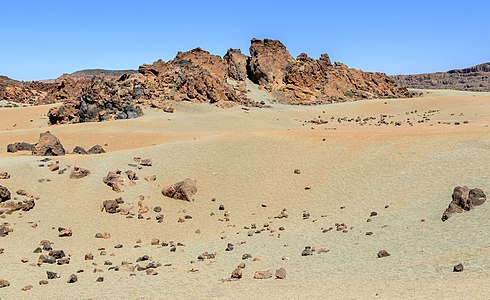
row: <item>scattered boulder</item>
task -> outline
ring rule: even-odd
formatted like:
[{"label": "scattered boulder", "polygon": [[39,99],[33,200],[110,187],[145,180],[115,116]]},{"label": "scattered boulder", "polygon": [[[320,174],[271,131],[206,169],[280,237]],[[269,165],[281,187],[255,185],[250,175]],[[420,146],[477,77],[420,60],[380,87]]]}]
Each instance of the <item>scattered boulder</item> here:
[{"label": "scattered boulder", "polygon": [[125,173],[127,176],[129,180],[134,181],[138,180],[139,179],[136,173],[137,172],[135,172],[131,170],[127,170]]},{"label": "scattered boulder", "polygon": [[81,146],[77,146],[73,149],[72,153],[84,155],[88,154],[86,150],[82,147]]},{"label": "scattered boulder", "polygon": [[151,175],[146,177],[145,176],[145,180],[149,182],[152,182],[156,180],[156,175]]},{"label": "scattered boulder", "polygon": [[453,269],[453,272],[463,272],[464,268],[463,264],[459,263],[460,264],[455,265]]},{"label": "scattered boulder", "polygon": [[59,237],[71,237],[73,233],[71,228],[67,228],[59,227],[58,229],[59,233]]},{"label": "scattered boulder", "polygon": [[14,153],[18,151],[32,151],[34,148],[34,146],[35,145],[24,142],[18,142],[14,144],[9,144],[7,147],[7,152]]},{"label": "scattered boulder", "polygon": [[109,171],[109,172],[106,177],[103,178],[103,182],[107,185],[111,187],[114,191],[119,193],[123,191],[122,188],[124,184],[124,179],[121,174],[122,173],[119,169],[115,171]]},{"label": "scattered boulder", "polygon": [[0,288],[2,288],[10,286],[10,282],[6,280],[2,279],[0,279]]},{"label": "scattered boulder", "polygon": [[108,213],[112,214],[120,212],[119,205],[117,201],[115,200],[105,200],[103,203],[103,207],[102,211],[104,210]]},{"label": "scattered boulder", "polygon": [[272,278],[273,274],[271,270],[267,270],[263,271],[256,271],[253,278],[256,279],[267,279]]},{"label": "scattered boulder", "polygon": [[0,172],[0,179],[9,179],[10,177],[9,173],[7,172]]},{"label": "scattered boulder", "polygon": [[275,271],[275,278],[278,279],[285,279],[286,277],[286,270],[284,268],[280,268]]},{"label": "scattered boulder", "polygon": [[377,255],[378,258],[382,258],[390,256],[390,254],[385,250],[380,250]]},{"label": "scattered boulder", "polygon": [[38,156],[61,156],[66,154],[65,150],[62,145],[58,138],[53,135],[48,131],[40,134],[40,138],[38,142],[34,146],[32,150],[32,154]]},{"label": "scattered boulder", "polygon": [[9,190],[5,187],[1,185],[0,186],[0,203],[11,199],[11,194]]},{"label": "scattered boulder", "polygon": [[313,255],[313,251],[311,247],[310,246],[306,246],[302,252],[301,255],[304,256],[309,256]]},{"label": "scattered boulder", "polygon": [[87,154],[102,154],[107,152],[103,149],[103,147],[99,145],[98,145],[94,145],[94,146],[90,148],[87,152]]},{"label": "scattered boulder", "polygon": [[68,283],[73,283],[77,282],[78,278],[77,275],[73,274],[71,274],[68,279],[67,282]]},{"label": "scattered boulder", "polygon": [[192,179],[188,178],[183,181],[178,182],[167,187],[162,190],[162,194],[167,197],[187,201],[192,201],[194,196],[197,191],[196,181]]},{"label": "scattered boulder", "polygon": [[13,229],[4,224],[0,224],[0,237],[4,237],[8,235],[11,232],[13,232]]},{"label": "scattered boulder", "polygon": [[79,179],[88,176],[90,173],[90,171],[86,169],[78,167],[74,167],[74,168],[71,173],[70,176],[71,179]]},{"label": "scattered boulder", "polygon": [[458,186],[453,189],[452,200],[448,207],[444,212],[441,218],[443,222],[456,213],[461,213],[465,211],[469,211],[474,208],[483,204],[486,200],[486,195],[482,189],[476,188],[470,190],[467,186]]},{"label": "scattered boulder", "polygon": [[238,268],[234,269],[231,275],[231,278],[234,279],[241,279],[242,277],[242,268]]}]

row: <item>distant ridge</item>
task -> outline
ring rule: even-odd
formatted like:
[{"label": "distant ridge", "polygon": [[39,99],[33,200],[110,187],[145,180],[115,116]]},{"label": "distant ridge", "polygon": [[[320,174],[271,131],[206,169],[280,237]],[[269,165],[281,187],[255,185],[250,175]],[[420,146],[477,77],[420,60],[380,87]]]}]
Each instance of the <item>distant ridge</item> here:
[{"label": "distant ridge", "polygon": [[467,68],[450,70],[446,72],[442,72],[411,75],[398,75],[393,77],[401,87],[424,89],[449,89],[467,91],[486,92],[490,92],[490,62],[481,64]]},{"label": "distant ridge", "polygon": [[118,77],[123,75],[124,74],[130,74],[128,75],[134,74],[138,72],[137,70],[116,70],[96,69],[83,69],[85,70],[80,70],[70,74],[70,75],[75,76],[103,76]]}]

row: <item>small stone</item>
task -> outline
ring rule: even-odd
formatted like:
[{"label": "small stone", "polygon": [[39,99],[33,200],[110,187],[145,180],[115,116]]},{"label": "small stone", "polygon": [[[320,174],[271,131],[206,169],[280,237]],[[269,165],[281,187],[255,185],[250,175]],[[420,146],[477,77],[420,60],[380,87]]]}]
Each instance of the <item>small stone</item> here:
[{"label": "small stone", "polygon": [[46,271],[47,275],[47,278],[50,279],[55,279],[60,277],[57,274],[57,273],[49,271]]},{"label": "small stone", "polygon": [[158,275],[158,272],[156,270],[152,269],[146,269],[146,274],[149,275]]},{"label": "small stone", "polygon": [[28,291],[32,289],[34,287],[32,285],[29,285],[25,286],[20,290],[24,291]]},{"label": "small stone", "polygon": [[301,174],[301,171],[299,169],[295,169],[294,172],[294,174]]},{"label": "small stone", "polygon": [[160,240],[157,238],[153,238],[151,241],[151,245],[159,245],[160,244]]},{"label": "small stone", "polygon": [[94,259],[94,255],[91,253],[87,253],[85,256],[85,260],[93,260]]},{"label": "small stone", "polygon": [[153,208],[154,212],[156,212],[158,213],[162,211],[162,207],[160,206],[156,206],[155,208],[154,206],[154,210]]},{"label": "small stone", "polygon": [[246,267],[245,263],[241,262],[243,263],[240,263],[237,267],[237,268],[244,269]]},{"label": "small stone", "polygon": [[252,258],[252,255],[247,253],[248,254],[243,254],[242,256],[242,260],[246,260],[247,259]]},{"label": "small stone", "polygon": [[242,277],[242,268],[238,268],[234,269],[231,275],[231,278],[234,279],[241,279]]},{"label": "small stone", "polygon": [[225,210],[224,205],[220,205],[219,208],[220,211],[224,210],[224,208]]},{"label": "small stone", "polygon": [[2,279],[0,279],[0,288],[2,288],[10,286],[10,282],[6,280]]},{"label": "small stone", "polygon": [[59,259],[57,260],[57,264],[59,265],[63,265],[71,263],[70,262],[70,258],[68,257],[64,257],[66,258]]},{"label": "small stone", "polygon": [[35,253],[41,253],[42,252],[42,248],[38,247],[32,252]]},{"label": "small stone", "polygon": [[40,244],[43,248],[44,251],[48,251],[52,250],[52,244],[51,242],[46,240],[42,240],[40,243]]},{"label": "small stone", "polygon": [[380,250],[377,255],[378,258],[381,258],[390,256],[390,254],[385,250]]},{"label": "small stone", "polygon": [[145,180],[149,182],[152,182],[156,180],[156,175],[151,175],[146,177],[145,176]]},{"label": "small stone", "polygon": [[369,236],[373,234],[373,232],[366,232],[365,236],[366,235]]},{"label": "small stone", "polygon": [[275,275],[276,279],[285,279],[286,277],[286,270],[284,268],[280,268],[275,271]]},{"label": "small stone", "polygon": [[228,243],[227,246],[228,247],[224,250],[227,251],[232,251],[234,249],[234,245],[230,243]]},{"label": "small stone", "polygon": [[121,244],[117,244],[113,247],[117,249],[123,248],[123,245]]},{"label": "small stone", "polygon": [[377,216],[377,212],[374,211],[370,213],[370,217]]},{"label": "small stone", "polygon": [[256,279],[267,279],[272,278],[273,275],[271,270],[267,270],[263,271],[256,271],[253,278]]},{"label": "small stone", "polygon": [[313,251],[310,246],[306,246],[304,250],[302,251],[301,255],[304,256],[308,256],[313,255]]},{"label": "small stone", "polygon": [[47,280],[40,280],[39,283],[39,285],[45,285],[49,283],[49,281]]},{"label": "small stone", "polygon": [[49,256],[51,256],[57,259],[59,259],[65,257],[65,254],[63,250],[51,250],[53,251],[49,251]]},{"label": "small stone", "polygon": [[78,278],[77,275],[73,274],[71,274],[68,279],[67,282],[68,283],[73,283],[77,282]]},{"label": "small stone", "polygon": [[459,263],[460,264],[455,265],[453,269],[453,272],[463,272],[464,268],[463,264]]},{"label": "small stone", "polygon": [[103,282],[104,281],[104,277],[98,277],[96,280],[96,282]]},{"label": "small stone", "polygon": [[59,233],[59,237],[71,237],[72,235],[72,230],[71,228],[67,228],[59,227],[58,229]]}]

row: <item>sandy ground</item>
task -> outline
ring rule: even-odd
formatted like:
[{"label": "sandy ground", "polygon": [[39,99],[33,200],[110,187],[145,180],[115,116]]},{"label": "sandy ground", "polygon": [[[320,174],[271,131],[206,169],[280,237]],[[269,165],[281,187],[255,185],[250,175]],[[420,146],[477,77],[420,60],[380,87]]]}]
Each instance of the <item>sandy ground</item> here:
[{"label": "sandy ground", "polygon": [[[11,179],[0,180],[12,193],[21,188],[40,198],[32,211],[8,214],[0,221],[9,223],[14,231],[0,240],[1,255],[0,279],[7,279],[11,285],[0,289],[0,299],[188,299],[223,298],[295,299],[314,298],[347,299],[490,299],[490,204],[485,204],[472,211],[454,216],[444,223],[440,219],[451,198],[452,189],[459,184],[490,191],[490,94],[424,90],[424,97],[410,99],[376,100],[307,107],[276,105],[269,109],[221,109],[207,105],[180,104],[173,115],[150,109],[139,119],[87,124],[47,126],[46,113],[50,106],[0,109],[0,171],[10,172]],[[25,152],[6,153],[7,144],[19,141],[36,142],[40,133],[47,130],[55,134],[70,152],[76,144],[88,148],[96,144],[104,145],[107,154],[83,156],[72,154],[54,159],[69,170],[62,175],[40,166],[42,157],[34,157]],[[151,208],[144,219],[100,212],[102,201],[122,196],[126,204],[137,207],[139,194],[145,197],[144,204]],[[197,179],[198,191],[193,203],[162,197],[161,188],[188,177]],[[62,249],[72,257],[68,265],[36,265],[39,255],[32,252],[43,239],[52,241],[54,249]],[[133,186],[126,180],[123,193],[116,193],[102,183],[109,170],[135,170],[140,178]],[[136,265],[136,258],[146,254],[161,265],[156,276],[146,275],[145,271],[129,271],[122,261]],[[254,271],[282,268],[287,270],[287,279],[253,279]],[[69,179],[69,172],[74,165],[89,169],[92,173],[83,179]],[[242,262],[246,264],[242,280],[227,281],[235,267]],[[329,253],[300,256],[305,246],[329,248]],[[150,244],[152,238],[184,244],[171,253],[170,247]],[[152,158],[153,167],[134,168],[134,157]],[[48,285],[38,285],[39,280],[47,279],[46,271],[56,271],[62,278],[50,280]],[[73,228],[73,237],[58,237],[59,226]],[[197,257],[205,251],[218,253],[215,259],[198,261]],[[162,206],[163,222],[158,224],[153,207]],[[110,232],[111,239],[95,239],[96,232]],[[456,263],[464,263],[464,273],[451,272]],[[346,223],[348,232],[336,231],[335,223]],[[67,284],[70,273],[79,275],[77,283]],[[273,218],[287,207],[289,218]],[[383,249],[391,253],[389,257],[377,258],[378,251]],[[248,236],[252,223],[262,232]],[[94,261],[84,261],[85,253],[94,253]],[[146,182],[143,177],[157,175],[156,182]],[[193,217],[180,224],[177,219],[186,215]],[[354,119],[373,117],[362,125]],[[311,120],[330,121],[322,124],[304,122]],[[246,252],[256,259],[241,260]],[[228,243],[234,244],[234,251],[225,251]],[[310,213],[310,219],[303,219],[303,210]],[[28,292],[20,289],[27,285],[34,286]],[[385,115],[387,125],[377,123]],[[104,248],[108,255],[100,255],[100,248]],[[134,248],[138,239],[142,240],[139,248]],[[108,269],[120,265],[119,272]],[[229,221],[224,220],[225,211],[229,214]],[[105,282],[95,282],[102,275]],[[378,216],[369,217],[374,210]]]}]

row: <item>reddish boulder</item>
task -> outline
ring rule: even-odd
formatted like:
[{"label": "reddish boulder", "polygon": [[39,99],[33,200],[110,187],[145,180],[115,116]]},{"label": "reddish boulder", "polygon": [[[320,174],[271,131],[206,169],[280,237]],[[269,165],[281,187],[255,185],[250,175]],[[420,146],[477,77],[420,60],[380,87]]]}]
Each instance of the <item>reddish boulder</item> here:
[{"label": "reddish boulder", "polygon": [[469,211],[475,207],[483,204],[486,200],[486,195],[482,189],[476,188],[470,190],[467,186],[458,186],[453,189],[452,200],[448,207],[444,212],[441,218],[442,221],[445,221],[455,213],[461,213],[465,211]]},{"label": "reddish boulder", "polygon": [[58,138],[53,135],[48,131],[40,134],[40,138],[38,142],[34,146],[32,150],[32,154],[38,156],[58,156],[65,155],[66,152]]},{"label": "reddish boulder", "polygon": [[103,209],[101,210],[105,210],[108,213],[112,214],[116,213],[120,211],[118,202],[115,200],[107,200],[103,202]]},{"label": "reddish boulder", "polygon": [[90,173],[90,171],[86,169],[78,167],[74,167],[74,168],[71,173],[70,176],[71,179],[79,179],[88,176]]},{"label": "reddish boulder", "polygon": [[118,192],[118,193],[123,191],[122,188],[124,184],[124,179],[122,175],[120,174],[123,173],[119,170],[115,170],[117,171],[110,171],[107,175],[107,176],[103,178],[103,182],[107,185],[111,187],[113,191]]},{"label": "reddish boulder", "polygon": [[271,270],[267,270],[263,271],[256,271],[254,274],[254,279],[267,279],[272,278],[273,274]]},{"label": "reddish boulder", "polygon": [[183,181],[178,182],[167,187],[162,190],[162,194],[167,197],[178,199],[186,201],[192,201],[194,196],[197,191],[196,181],[192,179],[188,178]]}]

